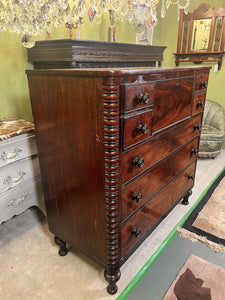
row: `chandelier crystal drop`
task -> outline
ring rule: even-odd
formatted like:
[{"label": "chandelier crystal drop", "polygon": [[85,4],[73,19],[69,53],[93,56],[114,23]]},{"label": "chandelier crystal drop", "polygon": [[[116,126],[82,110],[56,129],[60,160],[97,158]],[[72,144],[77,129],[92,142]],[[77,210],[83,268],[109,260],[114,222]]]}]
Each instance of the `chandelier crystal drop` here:
[{"label": "chandelier crystal drop", "polygon": [[115,25],[116,20],[125,20],[129,22],[137,35],[143,33],[147,24],[149,24],[148,20],[151,19],[152,26],[157,25],[157,10],[158,6],[161,6],[161,17],[164,17],[168,8],[172,4],[177,4],[178,10],[183,9],[186,13],[190,0],[177,0],[177,2],[173,2],[172,0],[91,0],[87,1],[83,0],[0,0],[0,31],[7,31],[11,33],[22,34],[21,41],[25,47],[32,47],[35,43],[34,36],[41,35],[45,30],[49,34],[51,31],[51,27],[56,27],[58,28],[64,26],[71,29],[77,28],[79,25],[83,24],[83,20],[89,9],[93,10],[96,21],[92,24],[99,24],[104,13],[110,12],[111,16],[110,27],[116,26]]}]

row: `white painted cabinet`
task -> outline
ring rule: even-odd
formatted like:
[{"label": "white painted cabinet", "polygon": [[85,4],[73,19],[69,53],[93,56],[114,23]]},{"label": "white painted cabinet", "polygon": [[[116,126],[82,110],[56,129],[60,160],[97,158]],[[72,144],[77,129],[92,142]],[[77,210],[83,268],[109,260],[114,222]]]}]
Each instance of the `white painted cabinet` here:
[{"label": "white painted cabinet", "polygon": [[38,206],[45,215],[45,209],[43,192],[42,187],[37,149],[33,123],[28,122],[21,119],[9,118],[0,119],[0,224],[14,216],[21,213],[30,207],[34,206]]}]

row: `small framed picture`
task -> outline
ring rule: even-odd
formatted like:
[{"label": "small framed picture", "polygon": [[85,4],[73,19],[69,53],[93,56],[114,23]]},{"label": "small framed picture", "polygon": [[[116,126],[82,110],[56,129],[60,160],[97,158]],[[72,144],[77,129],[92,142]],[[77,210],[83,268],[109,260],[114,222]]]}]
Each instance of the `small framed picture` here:
[{"label": "small framed picture", "polygon": [[137,35],[136,42],[137,44],[152,45],[152,43],[154,28],[155,20],[151,17],[149,17],[146,22],[145,25],[145,30],[143,34],[141,35]]}]

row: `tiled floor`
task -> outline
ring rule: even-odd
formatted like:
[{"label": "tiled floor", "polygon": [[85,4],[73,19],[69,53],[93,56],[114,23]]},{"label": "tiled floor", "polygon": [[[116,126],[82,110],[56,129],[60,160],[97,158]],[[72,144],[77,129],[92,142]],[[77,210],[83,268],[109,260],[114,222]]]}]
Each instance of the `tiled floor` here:
[{"label": "tiled floor", "polygon": [[132,279],[143,265],[157,249],[170,232],[200,196],[203,191],[225,165],[225,150],[223,150],[220,156],[214,159],[199,159],[198,161],[196,178],[192,196],[189,198],[190,202],[189,206],[178,204],[121,268],[121,278],[118,283],[119,291],[117,295],[111,296],[106,293],[106,283],[104,279],[102,267],[85,257],[81,254],[73,250],[69,251],[68,256],[61,257],[57,255],[58,248],[54,245],[52,233],[49,233],[46,220],[41,221],[31,209],[18,216],[4,223],[0,227],[0,299],[29,300],[41,299],[56,300],[64,298],[71,300],[76,300],[115,299]]}]

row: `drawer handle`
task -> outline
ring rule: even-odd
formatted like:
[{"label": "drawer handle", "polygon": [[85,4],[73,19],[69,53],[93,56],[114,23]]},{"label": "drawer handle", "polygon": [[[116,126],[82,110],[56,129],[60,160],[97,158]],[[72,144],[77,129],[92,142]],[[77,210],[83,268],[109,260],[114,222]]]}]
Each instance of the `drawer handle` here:
[{"label": "drawer handle", "polygon": [[144,165],[144,159],[142,158],[138,159],[140,158],[136,157],[133,159],[133,165],[138,166],[140,168],[142,168]]},{"label": "drawer handle", "polygon": [[140,91],[138,97],[139,102],[143,102],[145,104],[149,103],[149,94],[147,93],[144,94],[143,91]]},{"label": "drawer handle", "polygon": [[16,149],[12,150],[12,152],[7,154],[8,153],[4,152],[1,154],[1,159],[5,161],[6,160],[8,160],[16,158],[22,150],[23,149],[18,148],[14,148]]},{"label": "drawer handle", "polygon": [[188,179],[192,179],[194,182],[194,175],[190,174],[188,175]]},{"label": "drawer handle", "polygon": [[136,200],[137,203],[140,203],[142,201],[143,197],[141,193],[134,192],[132,195],[132,200]]},{"label": "drawer handle", "polygon": [[203,100],[201,103],[200,99],[197,103],[197,108],[202,107],[200,108],[204,108],[205,104],[205,102]]},{"label": "drawer handle", "polygon": [[193,129],[193,133],[196,129],[197,130],[200,132],[202,127],[201,128],[201,124],[197,125],[199,124],[195,124]]},{"label": "drawer handle", "polygon": [[18,177],[13,178],[9,175],[4,179],[3,184],[8,184],[17,183],[21,180],[22,180],[24,176],[26,173],[20,170],[17,172],[18,176]]},{"label": "drawer handle", "polygon": [[21,197],[17,199],[13,199],[8,203],[8,207],[10,206],[15,207],[19,205],[24,202],[26,197],[27,197],[27,194],[26,193],[22,193]]},{"label": "drawer handle", "polygon": [[191,157],[192,155],[193,154],[197,156],[198,154],[198,149],[196,149],[192,148],[191,153]]},{"label": "drawer handle", "polygon": [[208,82],[207,81],[203,82],[205,81],[201,81],[199,87],[200,88],[205,87],[203,88],[207,88],[208,84]]},{"label": "drawer handle", "polygon": [[137,130],[138,131],[143,132],[141,133],[146,134],[148,130],[148,126],[146,125],[147,124],[143,125],[140,123],[139,123],[136,128]]},{"label": "drawer handle", "polygon": [[141,233],[141,229],[136,227],[136,226],[132,228],[132,233],[131,231],[132,235],[135,235],[135,237],[139,237],[139,236]]}]

